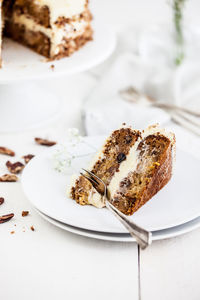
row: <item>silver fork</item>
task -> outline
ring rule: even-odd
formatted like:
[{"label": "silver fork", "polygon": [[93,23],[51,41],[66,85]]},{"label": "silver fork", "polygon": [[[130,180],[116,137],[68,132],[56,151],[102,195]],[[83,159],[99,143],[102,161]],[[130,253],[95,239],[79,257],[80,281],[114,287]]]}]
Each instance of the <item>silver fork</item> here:
[{"label": "silver fork", "polygon": [[103,194],[103,199],[105,202],[106,207],[107,207],[112,214],[122,223],[129,232],[132,237],[134,237],[141,248],[144,249],[152,243],[152,234],[151,232],[144,229],[133,222],[109,202],[110,197],[108,192],[107,187],[103,180],[102,180],[97,176],[90,171],[83,169],[86,173],[87,174],[85,174],[81,172],[80,174],[89,181],[96,190],[97,186],[100,190],[104,191]]},{"label": "silver fork", "polygon": [[119,93],[123,99],[124,98],[127,101],[135,103],[139,103],[139,102],[142,96],[143,97],[147,105],[156,107],[160,108],[173,110],[186,113],[196,117],[200,117],[200,112],[197,112],[184,107],[179,106],[162,102],[158,102],[154,99],[146,95],[141,93],[133,87],[131,86],[119,91]]},{"label": "silver fork", "polygon": [[200,112],[198,112],[182,107],[171,104],[164,103],[160,102],[157,102],[155,99],[151,98],[145,94],[143,94],[136,90],[134,87],[131,86],[119,91],[120,96],[126,101],[147,106],[151,106],[160,108],[166,110],[170,113],[172,120],[176,123],[199,136],[200,136],[200,123],[199,118],[196,117],[200,117]]}]

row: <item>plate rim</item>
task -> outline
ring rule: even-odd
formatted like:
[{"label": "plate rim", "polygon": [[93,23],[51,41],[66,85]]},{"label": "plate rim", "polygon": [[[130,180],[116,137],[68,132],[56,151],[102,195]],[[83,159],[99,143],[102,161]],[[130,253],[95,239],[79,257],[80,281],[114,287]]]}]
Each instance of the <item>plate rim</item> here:
[{"label": "plate rim", "polygon": [[[34,208],[37,213],[44,219],[48,222],[57,227],[61,229],[77,235],[84,236],[84,237],[113,242],[132,242],[136,243],[136,240],[132,237],[125,233],[120,233],[118,234],[123,236],[122,237],[116,236],[116,233],[113,237],[111,232],[110,235],[109,235],[105,233],[89,230],[84,230],[84,229],[60,222],[44,214],[40,211],[38,209]],[[152,233],[152,241],[157,241],[177,237],[190,232],[200,227],[200,217],[198,217],[194,219],[181,225],[176,226],[166,229],[153,232]],[[178,230],[173,233],[172,230],[174,229]],[[195,223],[196,224],[192,225],[191,224],[195,222]],[[182,228],[185,227],[185,230]]]}]

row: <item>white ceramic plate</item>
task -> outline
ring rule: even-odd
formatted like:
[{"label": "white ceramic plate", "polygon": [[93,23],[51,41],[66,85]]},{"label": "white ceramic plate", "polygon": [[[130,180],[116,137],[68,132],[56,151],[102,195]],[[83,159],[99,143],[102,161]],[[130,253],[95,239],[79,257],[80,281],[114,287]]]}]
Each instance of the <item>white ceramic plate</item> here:
[{"label": "white ceramic plate", "polygon": [[[40,211],[36,210],[40,215],[42,217],[49,222],[54,225],[64,230],[83,236],[96,239],[111,241],[120,242],[136,242],[136,240],[129,235],[130,234],[116,233],[105,233],[94,231],[85,230],[80,228],[74,227],[57,221],[41,213]],[[152,239],[153,241],[171,238],[174,237],[187,233],[200,227],[200,217],[199,217],[195,219],[182,225],[176,226],[172,228],[167,229],[158,231],[153,231],[152,235]]]},{"label": "white ceramic plate", "polygon": [[[62,75],[70,75],[87,70],[99,64],[109,57],[116,45],[116,38],[114,33],[110,30],[108,26],[103,25],[102,23],[95,22],[93,23],[94,33],[94,37],[93,41],[88,43],[78,51],[71,56],[53,62],[49,62],[42,56],[23,46],[8,39],[5,39],[3,47],[3,67],[0,71],[0,83],[8,83],[27,80],[50,78]],[[52,64],[54,65],[54,70],[50,69]]]},{"label": "white ceramic plate", "polygon": [[[60,146],[56,146],[46,150],[42,153],[34,158],[26,167],[23,173],[22,180],[22,186],[27,197],[36,208],[48,216],[69,225],[89,230],[116,233],[126,233],[127,231],[111,213],[106,208],[100,209],[90,206],[81,206],[66,196],[66,188],[70,181],[71,174],[65,175],[54,170],[53,165],[52,158]],[[177,158],[175,172],[170,182],[156,195],[134,214],[130,219],[149,230],[155,231],[173,227],[190,221],[200,216],[199,185],[199,173],[200,161],[177,148]],[[105,137],[85,137],[83,142],[74,147],[67,146],[71,153],[82,155],[74,161],[74,168],[77,172],[82,167],[86,167],[91,158],[94,154],[94,145],[98,150],[102,143]]]}]

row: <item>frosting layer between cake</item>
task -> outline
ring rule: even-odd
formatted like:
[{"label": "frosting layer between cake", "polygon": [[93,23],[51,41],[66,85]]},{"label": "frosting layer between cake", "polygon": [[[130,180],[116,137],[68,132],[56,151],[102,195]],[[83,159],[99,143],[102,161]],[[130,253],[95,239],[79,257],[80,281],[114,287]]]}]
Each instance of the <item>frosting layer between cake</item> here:
[{"label": "frosting layer between cake", "polygon": [[85,30],[88,25],[88,22],[87,22],[83,19],[79,21],[74,21],[70,23],[66,23],[61,26],[53,25],[53,28],[47,28],[39,24],[38,24],[32,19],[23,14],[24,15],[19,15],[15,13],[13,15],[13,20],[14,24],[18,24],[23,25],[25,26],[27,31],[28,30],[34,32],[40,32],[44,34],[50,39],[51,43],[51,51],[50,55],[52,56],[58,54],[59,52],[59,46],[64,43],[65,43],[65,39],[74,39],[79,36],[83,34]]}]

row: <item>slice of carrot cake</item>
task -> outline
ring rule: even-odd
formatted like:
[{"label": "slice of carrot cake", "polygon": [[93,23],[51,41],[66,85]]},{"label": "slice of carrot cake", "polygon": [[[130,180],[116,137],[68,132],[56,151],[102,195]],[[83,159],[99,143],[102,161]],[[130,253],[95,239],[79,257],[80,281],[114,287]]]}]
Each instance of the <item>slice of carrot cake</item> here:
[{"label": "slice of carrot cake", "polygon": [[[88,169],[103,180],[106,184],[111,198],[110,202],[123,213],[127,215],[131,215],[136,211],[157,193],[162,188],[166,185],[171,178],[175,154],[175,137],[173,133],[169,133],[162,129],[158,125],[148,127],[145,131],[134,130],[129,127],[123,127],[118,130],[115,130],[107,140]],[[72,180],[72,185],[70,188],[70,197],[78,203],[82,205],[90,204],[100,208],[105,206],[102,195],[103,191],[94,189],[89,181],[82,176],[77,177]]]}]

